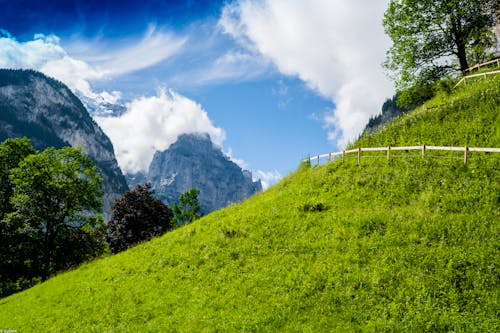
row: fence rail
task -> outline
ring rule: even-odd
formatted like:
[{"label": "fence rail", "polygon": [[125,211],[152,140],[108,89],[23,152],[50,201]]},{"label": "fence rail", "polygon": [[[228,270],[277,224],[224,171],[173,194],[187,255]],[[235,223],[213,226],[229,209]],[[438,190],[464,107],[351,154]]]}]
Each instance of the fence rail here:
[{"label": "fence rail", "polygon": [[417,150],[421,151],[422,158],[425,158],[425,151],[459,151],[464,153],[464,164],[468,164],[469,152],[500,153],[500,148],[474,147],[470,147],[466,146],[462,147],[444,146],[429,146],[423,145],[421,146],[404,146],[394,147],[390,146],[386,147],[374,147],[358,148],[336,152],[321,154],[307,158],[302,162],[313,162],[315,159],[319,165],[320,160],[325,158],[329,161],[333,160],[336,157],[341,157],[343,162],[345,158],[345,155],[350,154],[357,153],[357,164],[360,165],[361,163],[362,152],[385,151],[387,159],[390,160],[390,151],[406,151]]},{"label": "fence rail", "polygon": [[470,78],[479,77],[485,77],[488,75],[500,74],[500,70],[496,70],[496,71],[485,72],[485,73],[474,74],[462,77],[462,79],[453,87],[454,89],[458,86],[463,82],[465,86],[467,84],[466,80]]},{"label": "fence rail", "polygon": [[478,70],[482,67],[485,67],[495,63],[497,67],[500,67],[500,58],[498,58],[493,60],[473,66],[464,70],[464,73],[469,72],[476,70]]}]

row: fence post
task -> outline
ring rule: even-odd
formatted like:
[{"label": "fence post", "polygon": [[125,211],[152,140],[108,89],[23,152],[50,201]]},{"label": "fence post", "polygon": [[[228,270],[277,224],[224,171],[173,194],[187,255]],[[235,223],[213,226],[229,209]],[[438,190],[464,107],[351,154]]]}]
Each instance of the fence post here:
[{"label": "fence post", "polygon": [[358,164],[357,162],[358,166],[360,165],[361,153],[361,148],[358,148]]},{"label": "fence post", "polygon": [[464,165],[467,165],[468,159],[468,149],[470,149],[466,146],[465,145],[464,154]]},{"label": "fence post", "polygon": [[387,151],[387,161],[389,161],[390,157],[390,148],[392,147],[388,146]]},{"label": "fence post", "polygon": [[422,148],[422,157],[424,160],[425,156],[425,145],[423,145]]},{"label": "fence post", "polygon": [[342,162],[344,162],[345,152],[345,150],[343,150],[342,153]]},{"label": "fence post", "polygon": [[318,153],[317,158],[317,165],[319,165],[320,160],[320,156]]}]

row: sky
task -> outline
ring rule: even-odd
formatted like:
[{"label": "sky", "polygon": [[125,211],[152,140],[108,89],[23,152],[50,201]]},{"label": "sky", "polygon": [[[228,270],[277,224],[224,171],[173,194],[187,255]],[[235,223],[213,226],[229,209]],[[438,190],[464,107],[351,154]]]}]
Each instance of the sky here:
[{"label": "sky", "polygon": [[80,96],[89,100],[125,105],[127,111],[119,117],[96,116],[95,120],[112,140],[119,164],[125,173],[146,171],[155,151],[167,149],[181,133],[205,132],[230,158],[262,180],[265,188],[296,169],[302,159],[310,155],[337,151],[358,137],[370,117],[379,113],[383,102],[394,94],[393,85],[385,74],[382,65],[390,43],[382,28],[382,19],[389,0],[194,0],[112,1],[106,0],[26,1],[0,1],[0,68],[29,68],[38,70],[65,83]]}]

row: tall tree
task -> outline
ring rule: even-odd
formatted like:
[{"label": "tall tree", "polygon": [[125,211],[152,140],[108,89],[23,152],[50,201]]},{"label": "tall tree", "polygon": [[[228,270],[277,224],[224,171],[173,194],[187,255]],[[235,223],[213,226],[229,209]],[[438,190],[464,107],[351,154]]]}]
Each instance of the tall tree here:
[{"label": "tall tree", "polygon": [[[96,249],[92,249],[91,253],[83,253],[82,243],[90,237],[95,244],[101,244],[101,250],[103,241],[99,241],[99,231],[103,229],[103,222],[100,210],[102,203],[101,195],[102,180],[97,169],[89,158],[82,153],[80,149],[66,147],[61,149],[48,148],[41,153],[30,155],[20,162],[18,167],[11,170],[10,175],[10,180],[14,186],[11,202],[13,206],[13,212],[9,213],[4,220],[7,225],[16,226],[18,237],[25,241],[19,245],[21,250],[27,252],[25,260],[40,277],[44,280],[56,271],[67,265],[77,263],[79,258],[71,258],[72,254],[85,257],[95,255]],[[56,258],[65,258],[62,262]]]},{"label": "tall tree", "polygon": [[200,211],[200,207],[198,199],[198,196],[200,192],[198,189],[192,188],[185,192],[180,195],[179,199],[179,203],[174,203],[173,207],[174,215],[178,225],[182,225],[193,222],[195,220],[201,217]]},{"label": "tall tree", "polygon": [[134,190],[128,191],[120,198],[116,200],[112,207],[112,218],[108,223],[107,240],[112,251],[115,253],[125,250],[130,246],[139,242],[162,234],[172,228],[172,211],[168,206],[159,200],[153,197],[154,192],[151,188],[151,185],[148,183],[143,186],[137,185]]},{"label": "tall tree", "polygon": [[28,287],[31,283],[29,271],[29,267],[26,267],[25,255],[26,249],[21,246],[24,242],[22,237],[17,232],[18,226],[14,224],[3,221],[4,217],[13,211],[13,207],[10,201],[14,191],[14,184],[9,180],[10,171],[18,166],[21,161],[29,155],[36,153],[29,140],[25,138],[21,139],[8,139],[0,144],[0,296],[4,296]]},{"label": "tall tree", "polygon": [[495,21],[495,11],[498,6],[498,0],[391,0],[385,14],[383,24],[386,32],[392,40],[393,45],[388,52],[385,67],[397,75],[396,84],[398,90],[403,90],[418,84],[432,82],[450,72],[459,70],[464,71],[473,62],[481,60],[485,55],[488,48],[494,45],[495,40],[491,29]]}]

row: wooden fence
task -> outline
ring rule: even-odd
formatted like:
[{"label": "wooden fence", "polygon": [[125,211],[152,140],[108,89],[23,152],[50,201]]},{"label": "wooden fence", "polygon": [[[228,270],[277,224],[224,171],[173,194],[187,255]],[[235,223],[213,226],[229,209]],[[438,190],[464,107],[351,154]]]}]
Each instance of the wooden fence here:
[{"label": "wooden fence", "polygon": [[385,151],[387,160],[389,160],[391,155],[391,151],[406,151],[417,150],[421,151],[422,158],[425,158],[425,151],[458,151],[463,152],[464,164],[468,163],[469,152],[500,153],[500,148],[491,148],[469,147],[431,146],[422,145],[424,146],[413,146],[391,147],[392,146],[384,147],[358,148],[343,151],[317,155],[304,160],[304,163],[308,161],[312,163],[315,159],[319,165],[320,159],[327,159],[328,162],[336,158],[341,158],[343,162],[346,155],[357,153],[357,164],[361,165],[362,152]]},{"label": "wooden fence", "polygon": [[463,82],[465,86],[466,84],[466,80],[470,78],[478,77],[482,77],[481,76],[486,78],[487,75],[491,75],[498,74],[500,73],[500,70],[496,70],[496,71],[485,72],[485,73],[474,74],[462,77],[462,79],[452,88],[455,88],[461,84]]},{"label": "wooden fence", "polygon": [[493,60],[473,66],[464,70],[464,73],[471,72],[475,70],[479,70],[482,67],[486,67],[496,63],[496,67],[500,67],[500,58],[498,58]]}]

